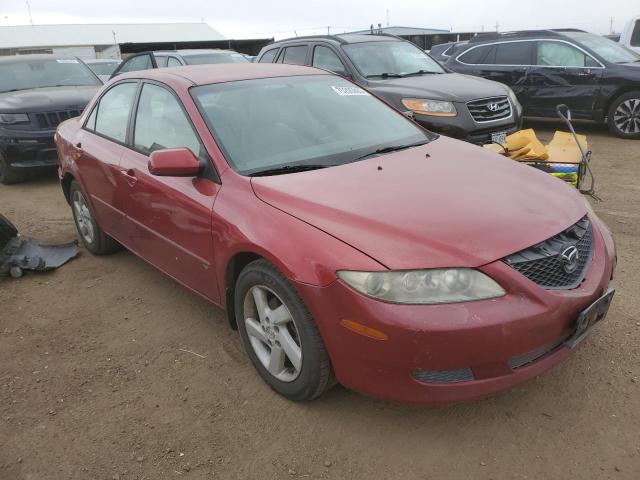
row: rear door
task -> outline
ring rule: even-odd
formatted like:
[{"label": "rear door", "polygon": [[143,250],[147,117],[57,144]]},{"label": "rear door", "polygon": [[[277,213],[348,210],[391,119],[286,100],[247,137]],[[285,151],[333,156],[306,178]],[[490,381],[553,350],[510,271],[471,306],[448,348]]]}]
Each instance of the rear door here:
[{"label": "rear door", "polygon": [[559,40],[541,40],[536,41],[536,52],[534,65],[528,75],[528,81],[532,102],[528,107],[526,113],[539,116],[556,116],[555,107],[560,104],[566,104],[571,110],[574,116],[580,118],[592,118],[595,100],[600,88],[600,80],[604,67],[601,63],[585,51],[570,43]]},{"label": "rear door", "polygon": [[151,175],[148,169],[149,156],[153,151],[172,148],[187,147],[209,168],[204,171],[212,172],[212,165],[179,99],[169,87],[155,82],[145,81],[142,86],[132,120],[130,147],[124,151],[120,165],[121,176],[126,180],[120,193],[125,202],[126,224],[126,244],[134,252],[188,287],[217,302],[219,298],[217,286],[213,272],[213,243],[211,229],[213,204],[220,186],[206,175],[199,177],[160,177]]},{"label": "rear door", "polygon": [[79,130],[74,140],[72,154],[81,176],[80,181],[91,204],[98,222],[102,229],[117,239],[121,239],[123,235],[123,199],[119,194],[123,181],[120,174],[119,163],[125,147],[127,127],[138,84],[137,80],[118,83],[107,90],[93,108],[83,128]]}]

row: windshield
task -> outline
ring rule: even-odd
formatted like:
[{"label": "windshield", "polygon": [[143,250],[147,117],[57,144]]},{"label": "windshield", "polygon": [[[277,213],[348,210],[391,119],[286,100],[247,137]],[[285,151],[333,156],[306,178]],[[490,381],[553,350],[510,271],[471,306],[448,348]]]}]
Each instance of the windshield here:
[{"label": "windshield", "polygon": [[8,61],[0,62],[0,92],[55,86],[103,85],[87,66],[75,59],[62,59],[56,58],[27,60],[18,58],[14,61]]},{"label": "windshield", "polygon": [[211,64],[240,63],[251,63],[242,55],[235,52],[220,52],[218,53],[212,53],[188,55],[184,55],[183,58],[188,65]]},{"label": "windshield", "polygon": [[249,175],[266,170],[302,165],[329,166],[348,163],[382,148],[405,146],[428,142],[432,137],[407,119],[367,92],[347,81],[332,75],[316,75],[239,81],[195,87],[191,90],[198,107],[225,153],[232,167],[241,174]]},{"label": "windshield", "polygon": [[640,61],[640,55],[611,40],[601,36],[584,32],[565,32],[565,34],[590,49],[607,61],[614,63],[630,63]]},{"label": "windshield", "polygon": [[394,41],[384,42],[377,41],[344,45],[342,47],[361,74],[367,77],[382,77],[389,74],[399,76],[421,72],[426,73],[444,73],[443,68],[424,52],[409,42]]},{"label": "windshield", "polygon": [[111,75],[116,68],[120,63],[120,62],[115,61],[113,62],[87,63],[87,64],[92,71],[98,75]]}]

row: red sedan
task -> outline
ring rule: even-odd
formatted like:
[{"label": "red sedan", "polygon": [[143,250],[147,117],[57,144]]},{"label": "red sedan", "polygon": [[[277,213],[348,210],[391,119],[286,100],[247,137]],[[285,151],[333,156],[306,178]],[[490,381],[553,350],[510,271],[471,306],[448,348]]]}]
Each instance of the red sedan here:
[{"label": "red sedan", "polygon": [[549,175],[465,143],[429,133],[346,79],[312,68],[271,64],[250,64],[149,70],[121,75],[103,87],[81,117],[62,123],[57,133],[62,189],[72,208],[80,236],[89,252],[102,256],[124,246],[188,288],[226,310],[231,327],[238,329],[252,363],[265,381],[279,393],[293,400],[315,399],[338,382],[357,391],[397,401],[428,404],[470,399],[494,393],[526,380],[561,362],[603,319],[614,293],[609,287],[616,261],[612,235],[575,190]]}]

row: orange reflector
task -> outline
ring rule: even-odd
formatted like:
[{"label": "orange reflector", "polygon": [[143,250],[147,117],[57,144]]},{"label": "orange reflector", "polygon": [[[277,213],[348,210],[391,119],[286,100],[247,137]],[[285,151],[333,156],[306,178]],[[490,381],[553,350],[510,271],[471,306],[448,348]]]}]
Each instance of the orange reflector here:
[{"label": "orange reflector", "polygon": [[384,333],[375,329],[366,326],[357,322],[347,319],[343,319],[339,322],[342,326],[354,332],[367,337],[377,340],[387,340],[388,336]]}]

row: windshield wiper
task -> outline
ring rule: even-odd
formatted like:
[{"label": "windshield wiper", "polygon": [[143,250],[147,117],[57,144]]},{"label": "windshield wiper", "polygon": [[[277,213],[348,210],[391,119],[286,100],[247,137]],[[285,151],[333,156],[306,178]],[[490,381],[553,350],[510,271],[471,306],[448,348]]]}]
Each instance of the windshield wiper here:
[{"label": "windshield wiper", "polygon": [[354,161],[362,160],[363,159],[374,156],[393,152],[411,148],[420,146],[429,143],[429,141],[422,141],[424,142],[419,142],[411,144],[400,145],[396,145],[385,147],[380,148],[373,151],[360,156],[353,160]]},{"label": "windshield wiper", "polygon": [[379,77],[384,79],[385,78],[401,78],[404,76],[403,75],[396,73],[382,72],[384,73],[367,75],[366,78],[372,78]]},{"label": "windshield wiper", "polygon": [[438,72],[423,70],[422,69],[415,72],[407,73],[402,75],[402,77],[416,76],[420,75],[431,74],[438,74],[441,72]]},{"label": "windshield wiper", "polygon": [[252,177],[263,176],[267,176],[292,173],[314,170],[326,168],[335,165],[327,164],[305,164],[301,165],[287,165],[261,170],[248,175]]}]

